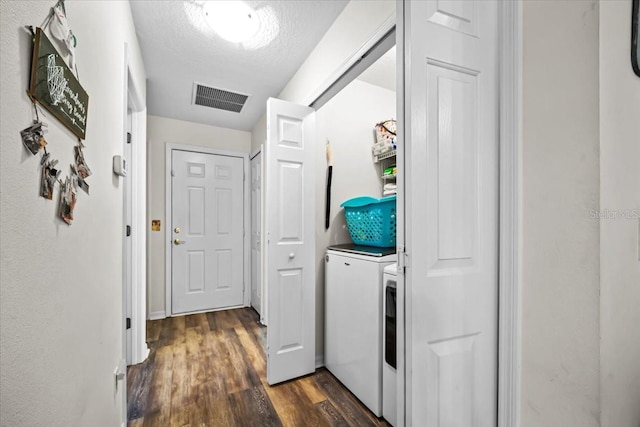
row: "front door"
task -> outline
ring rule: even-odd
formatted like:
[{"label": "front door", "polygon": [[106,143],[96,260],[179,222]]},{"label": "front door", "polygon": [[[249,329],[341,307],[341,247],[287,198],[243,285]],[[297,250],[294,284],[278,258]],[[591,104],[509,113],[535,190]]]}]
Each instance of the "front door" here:
[{"label": "front door", "polygon": [[266,230],[265,263],[268,321],[267,342],[267,380],[270,385],[311,373],[315,370],[315,293],[315,194],[314,189],[315,113],[312,108],[271,98],[267,101],[267,142],[265,146],[265,226]]},{"label": "front door", "polygon": [[244,279],[243,231],[244,227],[244,197],[243,193],[244,163],[242,157],[236,157],[178,150],[172,151],[172,218],[171,267],[172,314],[176,314],[210,310],[243,305]]},{"label": "front door", "polygon": [[407,344],[407,425],[430,427],[496,427],[497,405],[498,217],[498,136],[497,3],[493,1],[408,1],[404,3],[405,100],[406,176],[406,242],[409,263],[406,270]]}]

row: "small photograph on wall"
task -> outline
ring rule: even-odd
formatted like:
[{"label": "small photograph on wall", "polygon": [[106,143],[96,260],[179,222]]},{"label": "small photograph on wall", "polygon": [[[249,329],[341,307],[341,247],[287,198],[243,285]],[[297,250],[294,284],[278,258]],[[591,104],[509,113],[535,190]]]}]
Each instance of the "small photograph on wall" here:
[{"label": "small photograph on wall", "polygon": [[23,144],[34,156],[38,151],[46,145],[46,141],[44,138],[44,134],[43,123],[39,122],[35,122],[35,123],[28,127],[24,129],[20,132]]},{"label": "small photograph on wall", "polygon": [[58,162],[57,160],[51,160],[49,152],[43,156],[41,163],[42,165],[41,188],[41,196],[48,200],[52,200],[55,184],[61,172],[60,170],[54,169]]},{"label": "small photograph on wall", "polygon": [[75,207],[76,201],[76,193],[75,186],[72,179],[69,177],[67,177],[61,189],[60,194],[60,216],[63,221],[69,225],[71,225],[73,220],[73,212]]},{"label": "small photograph on wall", "polygon": [[81,146],[75,146],[75,157],[78,174],[83,180],[91,175],[91,171],[86,162]]}]

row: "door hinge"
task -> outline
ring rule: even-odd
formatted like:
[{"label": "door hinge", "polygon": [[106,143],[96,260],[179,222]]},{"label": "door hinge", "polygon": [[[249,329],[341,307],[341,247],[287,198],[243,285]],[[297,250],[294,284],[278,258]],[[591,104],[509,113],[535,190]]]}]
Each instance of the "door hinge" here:
[{"label": "door hinge", "polygon": [[126,330],[131,329],[131,318],[127,317],[126,320]]},{"label": "door hinge", "polygon": [[132,141],[132,134],[129,132],[127,132],[127,144],[130,144]]},{"label": "door hinge", "polygon": [[397,256],[398,272],[402,274],[406,273],[406,268],[410,266],[408,253],[407,255],[406,250],[407,249],[403,246],[398,246]]},{"label": "door hinge", "polygon": [[132,226],[128,225],[126,227],[126,235],[127,237],[131,236],[131,227]]}]

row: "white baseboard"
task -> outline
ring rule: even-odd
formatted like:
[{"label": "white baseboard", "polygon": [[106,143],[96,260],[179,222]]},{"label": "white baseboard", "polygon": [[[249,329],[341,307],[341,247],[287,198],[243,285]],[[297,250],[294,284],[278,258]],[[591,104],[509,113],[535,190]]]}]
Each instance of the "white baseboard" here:
[{"label": "white baseboard", "polygon": [[324,366],[324,359],[323,355],[316,355],[315,364],[316,369]]},{"label": "white baseboard", "polygon": [[166,314],[165,311],[161,310],[163,311],[159,311],[151,312],[149,313],[148,320],[155,320],[164,319],[166,318]]}]

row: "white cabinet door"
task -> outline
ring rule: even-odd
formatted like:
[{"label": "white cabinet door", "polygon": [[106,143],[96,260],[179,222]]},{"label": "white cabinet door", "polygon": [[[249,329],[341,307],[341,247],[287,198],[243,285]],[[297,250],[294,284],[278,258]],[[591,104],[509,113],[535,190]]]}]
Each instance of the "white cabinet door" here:
[{"label": "white cabinet door", "polygon": [[267,378],[270,385],[315,372],[315,267],[314,263],[315,241],[315,208],[314,175],[315,111],[311,108],[271,98],[267,101],[267,142],[265,148],[265,223],[267,240],[264,271],[266,276],[268,321]]},{"label": "white cabinet door", "polygon": [[243,185],[244,163],[242,158],[177,150],[172,150],[172,243],[171,247],[172,265],[172,313],[177,314],[243,305],[244,281],[244,240],[243,236],[244,222],[244,194]]},{"label": "white cabinet door", "polygon": [[498,166],[497,5],[495,1],[471,1],[439,0],[435,1],[408,1],[404,3],[405,94],[406,188],[406,243],[409,260],[406,276],[407,338],[407,425],[424,427],[495,427],[497,407]]}]

